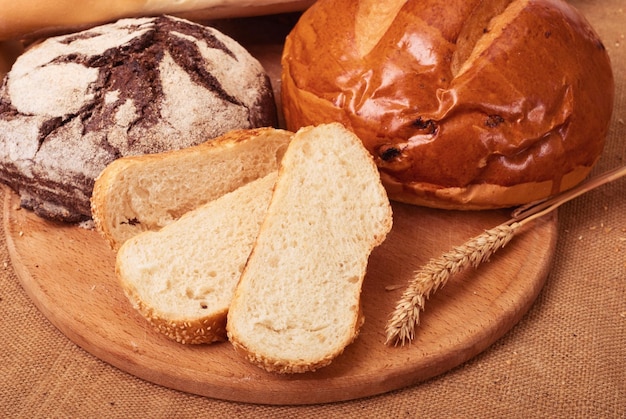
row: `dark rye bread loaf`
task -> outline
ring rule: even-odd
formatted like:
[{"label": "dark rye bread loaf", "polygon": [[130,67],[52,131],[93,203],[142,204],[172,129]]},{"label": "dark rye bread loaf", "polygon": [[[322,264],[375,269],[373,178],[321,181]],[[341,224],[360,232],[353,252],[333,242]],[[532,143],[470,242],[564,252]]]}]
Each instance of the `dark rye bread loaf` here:
[{"label": "dark rye bread loaf", "polygon": [[260,63],[235,41],[214,29],[176,18],[162,16],[153,18],[125,19],[78,33],[51,38],[33,46],[19,57],[0,87],[0,179],[20,194],[23,206],[46,218],[72,222],[89,219],[91,195],[95,178],[112,161],[120,157],[184,148],[219,136],[231,130],[277,125],[276,107],[269,79]]}]

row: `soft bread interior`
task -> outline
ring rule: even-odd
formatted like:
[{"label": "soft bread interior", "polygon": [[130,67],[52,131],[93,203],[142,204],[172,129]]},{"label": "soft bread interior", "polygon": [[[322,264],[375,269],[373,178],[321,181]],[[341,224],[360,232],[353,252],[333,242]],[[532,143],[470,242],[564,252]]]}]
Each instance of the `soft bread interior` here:
[{"label": "soft bread interior", "polygon": [[233,293],[260,227],[269,203],[276,176],[274,171],[188,213],[159,231],[146,231],[127,240],[117,253],[116,266],[117,275],[124,291],[133,304],[157,330],[182,343],[208,343],[225,338],[225,320]]},{"label": "soft bread interior", "polygon": [[118,159],[111,163],[96,180],[92,200],[92,214],[97,228],[115,250],[129,238],[143,231],[157,230],[173,222],[189,211],[276,170],[292,134],[287,131],[270,128],[251,130],[236,130],[201,145],[171,152]]},{"label": "soft bread interior", "polygon": [[304,129],[295,134],[282,162],[279,176],[269,209],[230,308],[228,329],[232,342],[268,370],[280,372],[300,372],[315,369],[328,363],[354,339],[360,325],[360,293],[369,255],[373,247],[381,243],[391,226],[391,209],[375,165],[357,137],[337,123]]}]

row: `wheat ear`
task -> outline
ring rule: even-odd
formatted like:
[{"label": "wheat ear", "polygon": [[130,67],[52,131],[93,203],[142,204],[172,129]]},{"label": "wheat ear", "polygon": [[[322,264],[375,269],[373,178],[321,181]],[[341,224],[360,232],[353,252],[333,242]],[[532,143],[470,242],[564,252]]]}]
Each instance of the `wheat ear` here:
[{"label": "wheat ear", "polygon": [[488,259],[498,249],[505,246],[514,236],[521,224],[516,221],[511,224],[504,224],[489,230],[471,239],[461,246],[454,247],[451,251],[444,253],[441,257],[432,259],[416,273],[403,293],[386,327],[387,344],[391,343],[403,345],[414,338],[415,329],[419,324],[420,312],[424,310],[426,301],[432,293],[436,291],[447,283],[448,279],[470,266],[475,268]]},{"label": "wheat ear", "polygon": [[517,232],[523,225],[552,211],[564,203],[590,190],[626,175],[626,166],[613,170],[590,180],[579,186],[549,199],[540,201],[520,208],[514,211],[510,220],[469,240],[465,244],[456,247],[438,258],[432,259],[423,267],[417,271],[399,300],[386,326],[386,344],[403,345],[413,340],[416,328],[419,324],[421,311],[425,309],[425,303],[432,293],[444,286],[450,278],[468,267],[476,268],[483,262],[489,259],[491,255],[511,241]]}]

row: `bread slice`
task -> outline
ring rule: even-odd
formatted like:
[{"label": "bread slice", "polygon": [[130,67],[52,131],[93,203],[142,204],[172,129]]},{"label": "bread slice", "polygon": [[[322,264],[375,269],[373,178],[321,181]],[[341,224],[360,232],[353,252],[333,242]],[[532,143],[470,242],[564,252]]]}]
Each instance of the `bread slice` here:
[{"label": "bread slice", "polygon": [[154,328],[172,339],[184,344],[197,344],[225,340],[226,317],[233,293],[267,210],[276,176],[274,172],[187,213],[179,219],[157,231],[145,231],[127,240],[117,252],[116,272],[122,288],[133,305],[151,324]]},{"label": "bread slice", "polygon": [[382,242],[391,228],[392,216],[390,204],[371,156],[356,136],[338,123],[300,129],[294,136],[282,160],[279,175],[268,211],[231,303],[227,324],[228,337],[236,349],[252,362],[271,372],[288,373],[312,371],[329,364],[355,339],[363,320],[360,309],[360,296],[369,256],[374,247]]},{"label": "bread slice", "polygon": [[277,170],[281,158],[293,133],[273,128],[261,128],[245,130],[234,130],[224,135],[196,146],[162,153],[120,158],[108,165],[96,179],[91,201],[92,217],[96,228],[115,251],[123,242],[142,231],[157,230],[169,224],[187,212],[219,197],[251,181]]}]

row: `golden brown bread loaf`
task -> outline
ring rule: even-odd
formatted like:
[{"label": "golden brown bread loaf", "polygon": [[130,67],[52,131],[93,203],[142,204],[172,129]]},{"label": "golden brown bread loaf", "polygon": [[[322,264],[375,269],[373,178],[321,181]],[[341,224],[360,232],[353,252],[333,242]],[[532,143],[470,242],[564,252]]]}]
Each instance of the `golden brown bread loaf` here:
[{"label": "golden brown bread loaf", "polygon": [[377,2],[373,0],[321,0],[306,11],[288,37],[283,54],[282,101],[288,130],[329,121],[340,121],[355,132],[374,156],[391,199],[440,208],[475,209],[507,207],[530,202],[572,187],[586,177],[602,151],[613,107],[614,85],[610,62],[602,42],[582,15],[562,0],[441,0]]},{"label": "golden brown bread loaf", "polygon": [[12,0],[0,0],[0,40],[25,37],[32,38],[70,32],[127,17],[138,17],[168,14],[193,20],[200,20],[290,12],[306,9],[314,0],[257,0],[253,1],[245,0],[112,0],[104,2],[100,0],[61,0],[57,1],[35,0],[16,1]]}]

